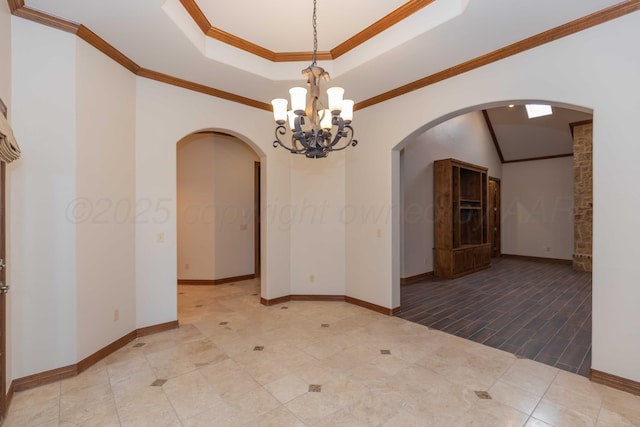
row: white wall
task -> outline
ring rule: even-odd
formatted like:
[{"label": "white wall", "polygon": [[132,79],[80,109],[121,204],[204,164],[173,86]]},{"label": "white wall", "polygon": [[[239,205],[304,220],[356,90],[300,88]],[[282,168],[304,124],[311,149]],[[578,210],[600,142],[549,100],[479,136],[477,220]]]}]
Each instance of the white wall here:
[{"label": "white wall", "polygon": [[[225,130],[261,151],[263,187],[263,297],[271,299],[300,290],[308,265],[293,275],[292,262],[301,258],[291,250],[301,248],[306,235],[314,236],[309,223],[296,230],[279,215],[319,187],[311,202],[338,203],[344,190],[348,219],[328,218],[326,228],[334,230],[333,241],[322,242],[316,234],[313,240],[334,260],[342,247],[340,223],[345,222],[345,294],[386,307],[399,307],[400,249],[400,148],[421,131],[456,115],[498,102],[516,99],[546,100],[591,108],[594,113],[594,254],[593,368],[640,382],[640,330],[628,326],[640,323],[637,302],[640,298],[640,270],[634,267],[640,255],[636,232],[629,230],[640,208],[640,196],[621,184],[640,179],[636,161],[640,154],[633,123],[640,114],[640,104],[628,94],[640,92],[640,58],[634,54],[640,29],[640,14],[635,13],[355,113],[360,145],[345,152],[344,176],[336,163],[327,163],[327,169],[302,170],[288,152],[271,148],[272,122],[270,113],[136,77],[136,139],[135,154],[137,212],[136,239],[136,328],[176,320],[176,141],[195,131],[204,129]],[[25,155],[18,165],[12,166],[10,245],[13,273],[12,310],[14,378],[76,362],[76,250],[75,227],[65,218],[66,208],[75,195],[76,103],[75,65],[76,45],[72,35],[12,18],[13,121]],[[322,290],[329,290],[330,282],[323,279]],[[291,281],[302,276],[300,284]]]},{"label": "white wall", "polygon": [[[0,2],[0,97],[9,109],[9,116],[11,113],[11,17],[9,8],[7,2]],[[4,315],[7,322],[5,332],[6,348],[10,350],[12,337],[11,332],[11,310],[12,302],[11,295],[7,294],[6,299],[6,310]],[[8,389],[12,380],[12,353],[8,350],[5,354],[5,362],[7,378],[5,378],[6,382],[6,388]],[[6,274],[7,285],[11,286],[11,274],[9,269]],[[5,184],[5,192],[10,191],[10,184]],[[10,262],[6,252],[5,257],[5,264]],[[9,226],[8,219],[5,219],[7,227],[7,232]],[[10,201],[10,195],[7,194],[6,199]],[[6,180],[9,181],[11,177],[7,176]]]},{"label": "white wall", "polygon": [[433,271],[433,247],[434,243],[433,228],[433,162],[440,159],[453,158],[488,168],[488,175],[499,179],[502,175],[502,166],[494,144],[481,111],[475,111],[451,119],[432,128],[412,138],[402,151],[401,157],[403,163],[400,169],[403,196],[402,229],[402,264],[401,277],[409,277]]},{"label": "white wall", "polygon": [[0,58],[2,59],[0,62],[0,97],[7,106],[8,108],[10,106],[11,96],[11,17],[9,8],[7,2],[0,2]]},{"label": "white wall", "polygon": [[9,223],[8,251],[11,259],[11,327],[12,377],[16,378],[77,363],[76,229],[71,212],[76,190],[76,36],[18,18],[12,18],[12,121],[22,152],[22,158],[12,163],[8,172],[11,176],[10,197],[7,202]]},{"label": "white wall", "polygon": [[254,165],[259,159],[255,153],[247,144],[232,136],[220,134],[193,134],[178,143],[177,162],[178,275],[178,279],[214,280],[253,274],[255,269],[254,259]]},{"label": "white wall", "polygon": [[572,260],[573,255],[574,230],[573,211],[573,157],[504,164],[501,184],[502,242],[502,253],[506,254]]},{"label": "white wall", "polygon": [[[176,212],[176,143],[187,135],[200,130],[215,130],[236,136],[261,153],[262,195],[263,199],[261,236],[262,252],[261,285],[263,298],[271,299],[291,294],[290,277],[290,228],[281,224],[278,213],[290,203],[290,153],[271,147],[274,125],[271,113],[137,77],[136,132],[136,189],[138,201],[148,201],[151,208],[145,212],[139,211],[139,222],[136,229],[137,328],[176,320],[177,241]],[[158,234],[163,234],[163,242],[158,242]]]},{"label": "white wall", "polygon": [[215,276],[214,262],[215,256],[215,210],[214,177],[215,148],[212,136],[205,134],[192,134],[177,143],[177,263],[178,279],[213,280]]},{"label": "white wall", "polygon": [[255,237],[254,232],[254,173],[255,163],[259,159],[251,147],[234,137],[225,135],[216,135],[215,142],[214,184],[216,212],[215,223],[217,228],[215,239],[215,279],[219,279],[249,275],[255,273],[254,252]]},{"label": "white wall", "polygon": [[291,209],[281,212],[283,218],[291,224],[291,282],[292,294],[303,295],[321,294],[326,295],[345,295],[345,222],[349,220],[349,210],[345,206],[344,173],[344,153],[334,153],[323,159],[309,159],[303,156],[291,156]]},{"label": "white wall", "polygon": [[[637,381],[640,377],[637,361],[640,357],[640,329],[628,326],[640,323],[637,302],[640,298],[640,271],[636,267],[640,254],[640,248],[636,243],[638,236],[628,224],[635,224],[640,205],[640,194],[628,191],[626,183],[637,181],[640,173],[636,165],[640,152],[634,124],[640,114],[640,103],[628,93],[640,92],[640,57],[633,55],[640,32],[640,13],[634,13],[584,31],[357,112],[354,124],[358,129],[360,145],[347,153],[346,174],[346,203],[391,208],[397,197],[391,190],[399,187],[399,156],[392,150],[402,148],[402,142],[421,129],[463,112],[515,99],[539,99],[592,109],[594,116],[594,240],[593,263],[593,368]],[[387,307],[399,306],[400,247],[394,233],[399,233],[400,216],[395,214],[389,223],[380,222],[384,228],[382,238],[375,239],[375,228],[367,223],[354,222],[347,225],[347,293]],[[363,265],[377,266],[374,272]]]},{"label": "white wall", "polygon": [[[77,129],[76,156],[76,195],[79,209],[86,204],[92,211],[85,213],[78,211],[76,234],[77,262],[77,292],[78,360],[82,359],[135,329],[135,160],[134,156],[135,134],[135,76],[84,41],[77,39],[76,98]],[[118,320],[113,316],[118,311]]]}]

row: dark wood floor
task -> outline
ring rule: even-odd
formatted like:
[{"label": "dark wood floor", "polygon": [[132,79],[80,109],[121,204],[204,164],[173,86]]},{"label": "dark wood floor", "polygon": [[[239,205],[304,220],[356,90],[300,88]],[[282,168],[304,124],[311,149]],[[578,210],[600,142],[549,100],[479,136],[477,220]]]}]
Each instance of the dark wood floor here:
[{"label": "dark wood floor", "polygon": [[401,287],[401,311],[399,317],[415,322],[568,371],[588,376],[591,363],[592,285],[590,273],[573,272],[571,265],[546,263],[506,258],[494,258],[490,269],[453,280],[433,279]]}]

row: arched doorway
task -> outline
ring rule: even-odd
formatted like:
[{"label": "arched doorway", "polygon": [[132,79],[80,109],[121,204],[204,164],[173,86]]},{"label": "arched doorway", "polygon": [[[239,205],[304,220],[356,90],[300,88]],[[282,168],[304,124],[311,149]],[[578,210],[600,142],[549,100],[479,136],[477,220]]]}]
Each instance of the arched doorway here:
[{"label": "arched doorway", "polygon": [[[472,108],[446,117],[422,128],[396,147],[400,152],[393,173],[398,180],[393,187],[399,190],[401,211],[398,217],[400,276],[393,284],[398,287],[403,312],[400,316],[413,321],[568,370],[588,375],[589,364],[580,362],[590,361],[591,327],[591,281],[590,274],[579,279],[564,277],[572,274],[571,267],[555,265],[548,270],[559,270],[548,274],[539,262],[571,264],[579,245],[574,246],[573,188],[582,187],[574,182],[572,125],[585,125],[585,119],[591,119],[591,112],[583,108],[553,103],[557,119],[562,113],[567,120],[562,129],[568,136],[569,152],[517,157],[514,146],[507,146],[503,154],[498,140],[505,137],[505,126],[512,126],[508,131],[515,134],[514,126],[522,126],[521,133],[535,134],[542,122],[509,123],[499,118],[524,112],[524,101],[511,101]],[[552,282],[535,299],[525,293],[510,306],[497,303],[503,296],[498,293],[489,298],[485,309],[478,303],[484,295],[474,293],[479,287],[478,282],[497,283],[505,277],[475,276],[475,285],[465,290],[463,278],[448,282],[433,279],[433,160],[454,158],[489,168],[489,175],[502,180],[506,189],[502,211],[505,237],[503,252],[523,263],[535,261],[535,266],[541,279],[535,282],[542,287],[547,279],[559,282],[556,288]],[[421,282],[422,291],[411,292],[411,297],[400,290],[400,283]],[[533,306],[539,302],[539,313],[553,305],[557,313],[549,311],[538,316]],[[485,318],[472,312],[471,305],[484,311]],[[422,292],[430,286],[443,292]],[[524,154],[528,147],[515,147]],[[504,293],[515,290],[504,285]],[[577,363],[568,358],[573,351]],[[515,272],[509,283],[519,279]],[[496,333],[503,329],[502,336],[495,338]],[[526,336],[525,326],[529,328],[530,335]],[[531,304],[521,303],[528,298]]]},{"label": "arched doorway", "polygon": [[[177,224],[177,283],[190,290],[192,285],[219,285],[241,283],[251,287],[251,292],[257,296],[260,292],[259,272],[260,254],[260,159],[255,149],[238,137],[219,131],[201,131],[186,136],[176,144]],[[178,311],[181,322],[203,306],[198,303],[185,303],[179,286]]]}]

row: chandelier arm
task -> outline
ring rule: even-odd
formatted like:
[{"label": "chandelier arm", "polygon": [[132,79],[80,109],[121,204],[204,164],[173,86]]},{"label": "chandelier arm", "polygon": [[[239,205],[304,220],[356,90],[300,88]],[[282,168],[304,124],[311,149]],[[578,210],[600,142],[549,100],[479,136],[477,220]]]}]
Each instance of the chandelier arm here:
[{"label": "chandelier arm", "polygon": [[[335,137],[333,141],[327,144],[327,148],[332,148],[334,146],[339,142],[342,137],[346,136],[347,135],[343,132],[344,128],[344,123],[343,119],[339,116],[333,116],[332,119],[332,125],[338,127]],[[330,135],[329,138],[330,140]]]},{"label": "chandelier arm", "polygon": [[354,147],[358,144],[357,140],[353,139],[354,135],[353,129],[349,124],[344,126],[345,131],[343,131],[339,139],[337,134],[335,144],[341,139],[348,136],[348,139],[345,144],[345,145],[338,148],[331,148],[330,151],[340,151],[345,149],[350,146]]},{"label": "chandelier arm", "polygon": [[309,140],[310,136],[312,136],[312,132],[303,130],[301,126],[305,123],[304,116],[296,116],[294,122],[294,126],[292,138],[292,146],[294,146],[296,140],[304,148],[295,148],[299,153],[305,152],[313,147]]},{"label": "chandelier arm", "polygon": [[294,154],[301,154],[307,151],[305,149],[299,149],[291,148],[285,145],[280,139],[279,135],[286,135],[286,127],[283,125],[277,125],[275,132],[275,136],[276,140],[273,141],[273,145],[276,149],[279,145],[280,146],[285,149]]},{"label": "chandelier arm", "polygon": [[[341,107],[331,109],[335,110],[330,112],[321,100],[320,93],[321,80],[330,81],[329,73],[317,65],[317,0],[313,0],[313,14],[312,18],[313,30],[313,52],[311,65],[302,71],[302,76],[307,78],[307,100],[303,110],[300,99],[296,101],[296,108],[293,112],[296,116],[291,131],[291,138],[290,145],[286,145],[280,138],[287,133],[282,107],[286,111],[286,100],[279,99],[272,101],[277,125],[273,147],[281,146],[293,154],[303,154],[309,158],[323,158],[333,151],[339,151],[358,144],[357,140],[353,139],[354,132],[351,126],[352,110],[352,100],[348,112],[346,123],[340,115],[332,113],[340,113]],[[326,114],[332,114],[330,127],[324,129]],[[339,95],[341,98],[343,90],[339,90]],[[292,107],[293,105],[293,92],[292,94]],[[306,130],[301,126],[306,125]],[[336,129],[335,134],[331,131]]]}]

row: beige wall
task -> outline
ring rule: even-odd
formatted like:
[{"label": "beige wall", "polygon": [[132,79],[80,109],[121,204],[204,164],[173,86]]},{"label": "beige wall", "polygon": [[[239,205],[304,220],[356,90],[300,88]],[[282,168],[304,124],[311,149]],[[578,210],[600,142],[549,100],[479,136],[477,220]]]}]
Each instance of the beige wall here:
[{"label": "beige wall", "polygon": [[75,205],[79,209],[76,216],[78,361],[104,346],[105,342],[113,342],[135,329],[135,160],[133,150],[135,142],[135,76],[82,40],[76,39],[76,46],[76,193]]},{"label": "beige wall", "polygon": [[280,219],[287,223],[291,231],[291,293],[305,295],[321,294],[328,295],[345,295],[345,223],[351,220],[355,207],[345,205],[344,180],[344,153],[334,153],[323,159],[309,159],[303,156],[291,156],[291,206],[280,209]]},{"label": "beige wall", "polygon": [[559,158],[525,162],[511,163],[503,165],[503,178],[501,182],[502,198],[502,253],[506,254],[570,260],[573,256],[573,157]]},{"label": "beige wall", "polygon": [[213,280],[254,274],[254,163],[260,159],[250,147],[235,137],[221,134],[194,134],[185,138],[177,144],[177,186],[178,280]]},{"label": "beige wall", "polygon": [[17,18],[13,22],[12,88],[16,98],[13,104],[14,124],[23,156],[8,167],[11,178],[8,203],[10,236],[7,247],[12,260],[11,276],[12,290],[11,332],[15,338],[9,343],[13,358],[12,374],[15,378],[75,363],[135,329],[135,172],[134,168],[135,104],[135,77],[98,51],[72,35]]},{"label": "beige wall", "polygon": [[[0,97],[9,109],[9,114],[11,114],[11,19],[9,8],[7,2],[0,2]],[[11,332],[11,296],[7,294],[6,301],[6,307],[5,318],[7,322],[6,333],[6,338],[7,348],[10,349],[12,337]],[[12,378],[12,355],[10,351],[5,352],[6,370],[8,378],[6,378],[6,388],[10,386]],[[5,185],[5,189],[10,189],[10,185]],[[10,278],[9,272],[6,278]],[[7,258],[5,262],[10,262]],[[10,179],[8,175],[7,180]],[[7,227],[9,226],[7,221]]]},{"label": "beige wall", "polygon": [[[176,291],[177,265],[176,143],[187,135],[204,130],[218,131],[236,136],[260,153],[261,163],[262,204],[261,251],[261,297],[269,299],[291,294],[290,271],[290,229],[279,222],[278,215],[269,213],[288,205],[291,197],[290,174],[291,153],[273,148],[269,135],[273,135],[273,115],[267,112],[142,78],[137,78],[136,129],[136,196],[158,202],[165,201],[169,211],[169,220],[157,223],[152,221],[136,224],[136,255],[136,311],[138,328],[177,319],[177,295]],[[164,233],[164,242],[158,242],[158,233]]]},{"label": "beige wall", "polygon": [[10,261],[11,339],[9,349],[12,353],[12,378],[16,378],[77,363],[77,331],[76,226],[69,210],[76,196],[76,39],[73,35],[18,18],[12,18],[12,124],[22,151],[22,158],[9,165],[8,172],[11,176],[9,195],[7,200],[8,234],[7,250]]},{"label": "beige wall", "polygon": [[8,107],[10,106],[11,96],[11,17],[9,8],[7,2],[0,2],[0,58],[2,59],[0,62],[0,97]]}]

